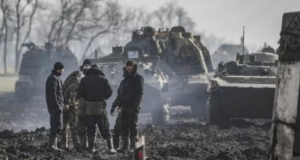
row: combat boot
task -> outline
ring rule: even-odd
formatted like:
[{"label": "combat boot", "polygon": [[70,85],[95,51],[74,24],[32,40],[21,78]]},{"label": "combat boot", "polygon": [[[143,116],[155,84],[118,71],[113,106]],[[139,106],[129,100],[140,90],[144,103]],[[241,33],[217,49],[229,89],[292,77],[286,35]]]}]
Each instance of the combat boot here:
[{"label": "combat boot", "polygon": [[122,136],[121,145],[120,149],[117,150],[117,152],[124,153],[126,153],[128,149],[129,145],[129,137],[127,136]]},{"label": "combat boot", "polygon": [[59,146],[56,144],[58,144],[57,139],[57,137],[54,142],[54,145],[56,149],[56,151],[63,152],[64,152],[64,150],[57,147]]},{"label": "combat boot", "polygon": [[61,152],[64,150],[59,149],[57,146],[57,137],[51,136],[49,138],[47,149],[47,151],[52,152],[53,151],[57,151]]},{"label": "combat boot", "polygon": [[78,136],[72,136],[73,148],[77,151],[81,151],[81,146],[78,139]]},{"label": "combat boot", "polygon": [[137,136],[133,136],[131,137],[130,138],[130,147],[129,152],[134,152],[136,148],[135,147],[136,141],[137,143],[138,137]]},{"label": "combat boot", "polygon": [[87,146],[86,135],[82,135],[80,136],[79,137],[80,142],[81,146],[81,149],[84,150],[88,147]]},{"label": "combat boot", "polygon": [[57,137],[50,136],[48,142],[47,151],[51,151],[55,150],[54,146],[55,148],[54,143],[54,142],[56,138]]},{"label": "combat boot", "polygon": [[118,149],[119,147],[120,140],[120,136],[113,136],[113,144],[115,149]]},{"label": "combat boot", "polygon": [[106,138],[108,149],[108,153],[111,154],[115,154],[116,153],[116,149],[115,151],[113,143],[112,140],[112,139],[113,138],[109,137],[107,138]]},{"label": "combat boot", "polygon": [[61,148],[65,150],[68,148],[67,135],[63,135],[62,137],[61,135]]},{"label": "combat boot", "polygon": [[88,150],[91,154],[92,153],[96,150],[94,149],[95,141],[96,137],[94,136],[92,137],[88,137]]}]

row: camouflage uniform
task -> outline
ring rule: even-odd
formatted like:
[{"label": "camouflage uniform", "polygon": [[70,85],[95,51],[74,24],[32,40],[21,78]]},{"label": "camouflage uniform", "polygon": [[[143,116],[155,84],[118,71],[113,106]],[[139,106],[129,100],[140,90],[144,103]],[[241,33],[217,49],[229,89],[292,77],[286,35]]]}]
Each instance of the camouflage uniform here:
[{"label": "camouflage uniform", "polygon": [[76,115],[78,104],[75,99],[77,95],[77,89],[79,85],[79,79],[81,75],[79,71],[74,71],[68,76],[63,85],[64,96],[65,98],[65,105],[69,105],[69,110],[63,112],[63,121],[62,140],[62,147],[68,148],[68,132],[67,127],[69,126],[71,133],[73,144],[75,148],[79,146],[79,144],[77,134],[76,123],[77,115]]}]

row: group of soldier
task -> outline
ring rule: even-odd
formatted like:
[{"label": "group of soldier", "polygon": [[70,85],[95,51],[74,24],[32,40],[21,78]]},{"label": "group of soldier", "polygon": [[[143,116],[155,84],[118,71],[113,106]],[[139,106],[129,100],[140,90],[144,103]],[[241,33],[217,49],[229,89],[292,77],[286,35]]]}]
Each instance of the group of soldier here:
[{"label": "group of soldier", "polygon": [[[140,106],[143,96],[143,86],[144,80],[142,76],[138,74],[136,62],[129,60],[123,69],[124,73],[123,75],[124,79],[121,81],[116,98],[111,108],[111,115],[113,116],[116,108],[118,111],[118,115],[112,136],[109,126],[109,122],[106,110],[106,100],[110,98],[113,91],[109,82],[97,64],[93,64],[91,60],[85,59],[79,71],[75,71],[70,74],[63,83],[60,77],[64,71],[64,65],[59,62],[55,63],[54,67],[46,82],[46,100],[48,109],[50,116],[50,134],[47,151],[62,151],[69,150],[68,145],[68,125],[70,129],[73,145],[77,151],[87,150],[91,153],[95,151],[96,129],[97,125],[101,135],[107,142],[108,152],[112,154],[118,151],[123,153],[134,150],[134,145],[138,138],[138,132],[137,125]],[[61,135],[61,149],[57,145],[57,137]],[[120,137],[122,142],[119,148],[119,143]]]}]

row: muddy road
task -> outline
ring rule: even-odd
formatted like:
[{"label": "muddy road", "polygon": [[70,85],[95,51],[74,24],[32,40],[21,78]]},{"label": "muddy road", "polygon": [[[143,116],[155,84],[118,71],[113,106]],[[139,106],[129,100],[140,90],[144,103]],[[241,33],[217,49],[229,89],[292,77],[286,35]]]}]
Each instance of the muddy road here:
[{"label": "muddy road", "polygon": [[[183,116],[173,116],[170,124],[166,126],[153,128],[146,125],[149,120],[142,118],[141,123],[141,134],[146,135],[146,151],[148,159],[157,160],[267,160],[270,138],[270,134],[271,124],[269,120],[251,120],[235,119],[230,122],[230,126],[226,128],[222,128],[212,125],[207,125],[206,119],[200,119],[190,118],[185,115]],[[13,97],[13,93],[0,94],[0,159],[49,159],[65,159],[69,160],[84,159],[92,159],[92,155],[86,152],[81,153],[77,153],[72,150],[62,153],[49,153],[45,150],[49,133],[49,115],[44,102],[43,98],[37,98],[30,102],[18,102]],[[107,155],[105,142],[100,136],[96,144],[102,159],[123,159],[121,160],[133,159],[133,155],[127,154]],[[113,118],[111,118],[111,126],[113,126]]]}]

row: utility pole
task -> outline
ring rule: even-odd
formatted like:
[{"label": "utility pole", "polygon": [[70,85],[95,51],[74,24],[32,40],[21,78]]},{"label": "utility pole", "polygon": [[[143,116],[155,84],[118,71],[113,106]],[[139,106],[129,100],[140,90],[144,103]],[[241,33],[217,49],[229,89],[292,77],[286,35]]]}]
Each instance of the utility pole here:
[{"label": "utility pole", "polygon": [[280,34],[281,35],[280,42],[280,46],[278,50],[279,56],[278,68],[277,77],[277,85],[275,95],[274,105],[273,109],[272,128],[271,149],[270,156],[270,160],[289,160],[297,158],[300,154],[300,87],[300,41],[300,12],[293,12],[289,13],[284,13],[282,21],[282,28]]}]

